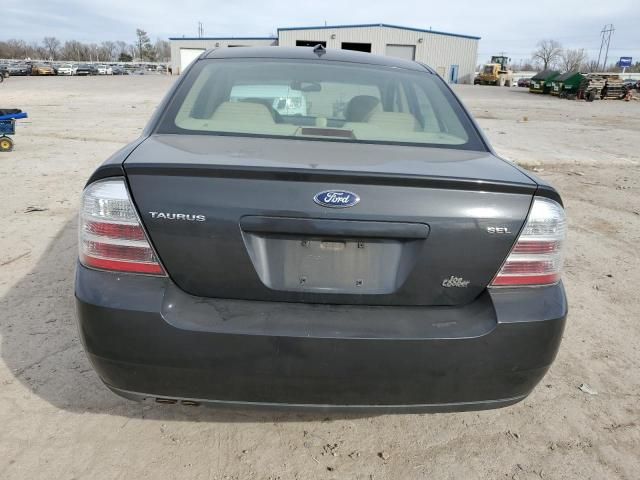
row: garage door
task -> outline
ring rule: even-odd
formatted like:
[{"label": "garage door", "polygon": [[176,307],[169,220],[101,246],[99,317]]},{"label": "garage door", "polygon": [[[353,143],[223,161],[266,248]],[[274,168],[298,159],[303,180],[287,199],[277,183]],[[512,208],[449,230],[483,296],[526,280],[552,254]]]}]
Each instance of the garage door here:
[{"label": "garage door", "polygon": [[415,45],[400,45],[388,44],[386,47],[386,55],[389,56],[396,57],[409,60],[415,60]]},{"label": "garage door", "polygon": [[180,48],[180,74],[184,71],[192,61],[196,59],[199,55],[205,51],[205,49],[198,49]]}]

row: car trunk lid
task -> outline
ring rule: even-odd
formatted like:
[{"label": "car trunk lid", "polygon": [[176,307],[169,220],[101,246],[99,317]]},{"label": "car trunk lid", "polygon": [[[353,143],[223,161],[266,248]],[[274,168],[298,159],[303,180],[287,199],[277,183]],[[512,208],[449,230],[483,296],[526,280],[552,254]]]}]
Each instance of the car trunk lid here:
[{"label": "car trunk lid", "polygon": [[[190,294],[207,297],[345,304],[388,305],[451,305],[470,302],[486,287],[502,264],[524,223],[536,184],[517,168],[485,152],[432,148],[338,142],[203,135],[154,135],[141,144],[124,164],[132,196],[157,253],[175,284]],[[333,208],[318,201],[317,195],[326,191],[359,197],[360,201],[347,208]]]}]

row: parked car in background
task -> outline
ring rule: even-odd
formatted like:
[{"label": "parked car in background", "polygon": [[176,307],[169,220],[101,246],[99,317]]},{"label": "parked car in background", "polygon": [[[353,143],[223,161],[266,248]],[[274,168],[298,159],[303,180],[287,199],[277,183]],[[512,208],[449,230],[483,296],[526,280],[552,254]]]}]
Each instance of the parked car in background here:
[{"label": "parked car in background", "polygon": [[530,86],[531,82],[531,78],[520,78],[519,80],[518,78],[517,85],[519,87],[523,87],[527,88]]},{"label": "parked car in background", "polygon": [[640,80],[629,79],[625,79],[627,80],[624,80],[624,87],[627,89],[633,89],[640,90]]},{"label": "parked car in background", "polygon": [[55,71],[52,65],[43,63],[33,63],[31,71],[31,75],[38,76],[55,75]]},{"label": "parked car in background", "polygon": [[8,66],[8,71],[11,76],[24,76],[31,75],[32,68],[30,64],[19,63],[13,64]]},{"label": "parked car in background", "polygon": [[98,75],[111,75],[113,74],[112,67],[108,65],[100,64],[102,65],[97,65],[96,70],[97,68]]},{"label": "parked car in background", "polygon": [[98,70],[97,69],[94,65],[88,64],[81,64],[76,67],[76,75],[79,76],[97,75],[98,74]]},{"label": "parked car in background", "polygon": [[112,74],[115,75],[128,75],[128,73],[123,67],[117,66],[113,66],[112,69]]},{"label": "parked car in background", "polygon": [[63,64],[58,67],[58,75],[67,76],[75,75],[76,66],[75,68],[74,65],[70,64]]},{"label": "parked car in background", "polygon": [[[155,399],[158,403],[192,405],[205,401],[274,406],[424,411],[484,409],[510,405],[524,399],[543,378],[559,350],[568,309],[561,274],[567,224],[561,198],[553,187],[530,172],[498,157],[461,102],[436,71],[413,61],[352,51],[317,48],[248,48],[218,48],[200,56],[161,104],[138,140],[118,151],[91,175],[81,199],[75,292],[81,340],[98,375],[111,390],[129,399]],[[277,111],[282,98],[304,99],[304,113],[299,109]]]}]

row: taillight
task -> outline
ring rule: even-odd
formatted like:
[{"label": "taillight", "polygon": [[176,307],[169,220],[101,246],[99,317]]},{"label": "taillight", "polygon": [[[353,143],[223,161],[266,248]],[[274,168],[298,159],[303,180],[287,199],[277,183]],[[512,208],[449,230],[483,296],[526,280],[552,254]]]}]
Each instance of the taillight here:
[{"label": "taillight", "polygon": [[79,222],[79,259],[83,265],[93,268],[114,271],[154,275],[165,275],[164,269],[160,264],[147,238],[134,207],[130,199],[126,185],[122,178],[98,181],[88,186],[83,193]]},{"label": "taillight", "polygon": [[554,284],[560,280],[563,261],[563,249],[566,233],[566,219],[563,207],[555,201],[545,198],[535,198],[525,225],[520,234],[515,245],[498,273],[491,284],[493,286],[530,286]]}]

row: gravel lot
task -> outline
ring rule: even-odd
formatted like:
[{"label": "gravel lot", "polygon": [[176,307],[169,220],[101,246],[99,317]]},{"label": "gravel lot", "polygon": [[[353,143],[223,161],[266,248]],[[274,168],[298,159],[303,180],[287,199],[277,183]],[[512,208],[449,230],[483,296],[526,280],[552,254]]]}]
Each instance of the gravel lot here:
[{"label": "gravel lot", "polygon": [[[549,374],[528,399],[513,407],[480,413],[370,416],[360,415],[294,414],[139,404],[120,399],[104,388],[89,365],[77,337],[72,287],[76,252],[76,212],[80,193],[90,172],[112,152],[137,136],[160,98],[175,79],[163,76],[44,78],[10,78],[0,86],[0,106],[23,108],[31,117],[20,125],[14,153],[0,154],[0,211],[3,219],[0,242],[0,479],[132,479],[150,478],[231,479],[387,478],[640,479],[640,248],[640,102],[598,101],[590,104],[529,95],[524,89],[460,86],[457,91],[472,110],[500,154],[531,167],[559,189],[566,203],[570,226],[565,278],[571,310],[560,353]],[[582,383],[587,384],[597,395],[579,390]]]}]

